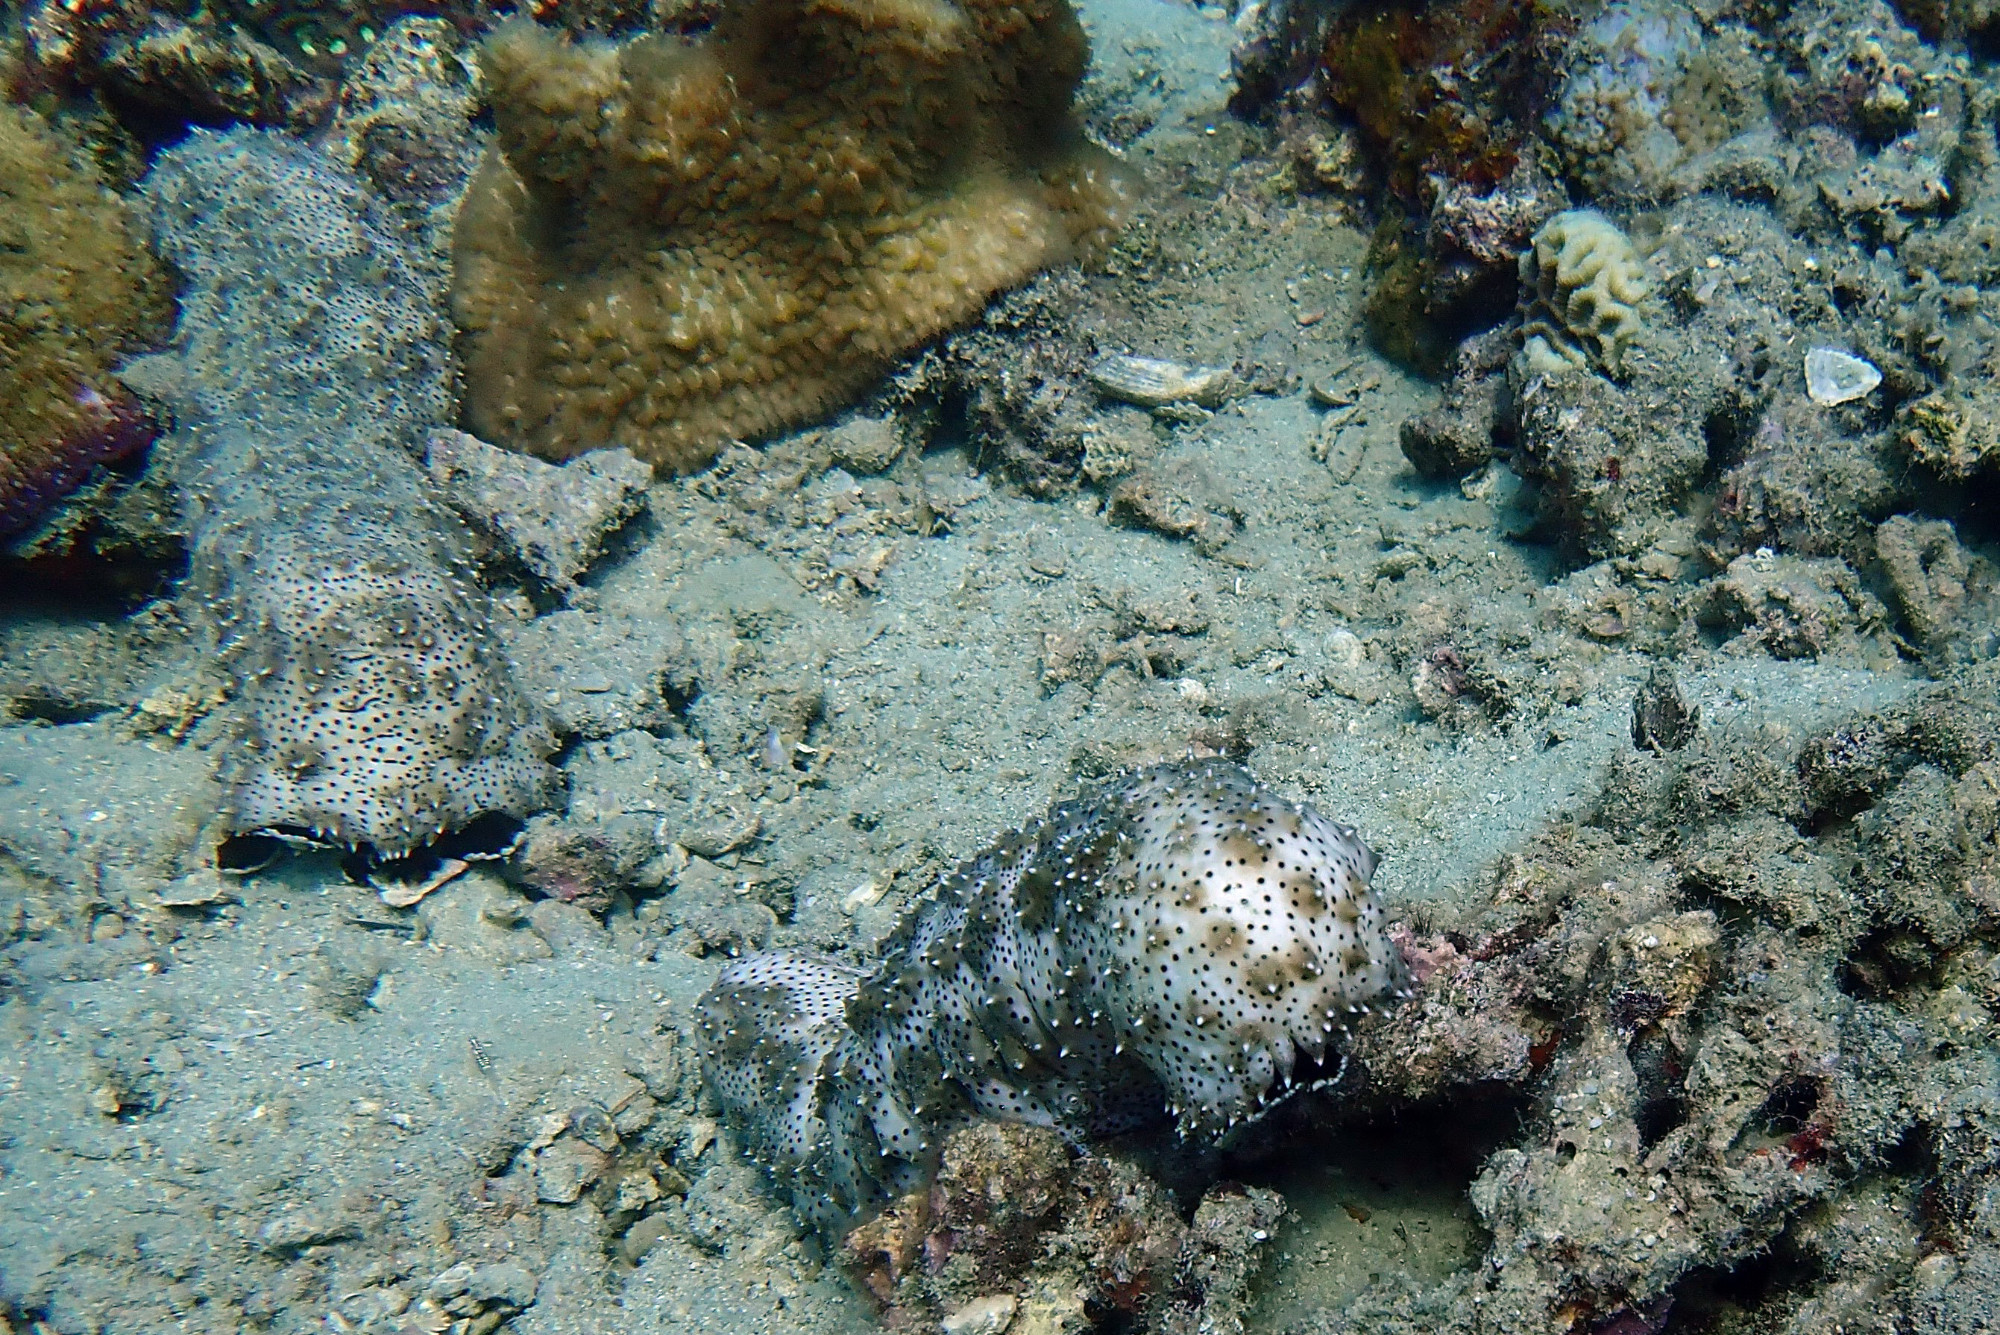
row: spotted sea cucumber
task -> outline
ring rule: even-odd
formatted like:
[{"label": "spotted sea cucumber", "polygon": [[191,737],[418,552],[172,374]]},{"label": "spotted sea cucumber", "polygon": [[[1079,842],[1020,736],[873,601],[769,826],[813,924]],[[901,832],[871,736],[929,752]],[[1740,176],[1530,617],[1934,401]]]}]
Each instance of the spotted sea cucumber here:
[{"label": "spotted sea cucumber", "polygon": [[1386,933],[1385,914],[1368,883],[1378,859],[1354,831],[1284,799],[1231,763],[1189,761],[1137,771],[1053,810],[943,877],[904,914],[872,972],[798,952],[766,952],[731,964],[701,1001],[704,1073],[753,1155],[791,1189],[800,1215],[833,1229],[926,1182],[945,1132],[976,1116],[1056,1126],[1081,1137],[1128,1128],[1167,1108],[1184,1136],[1213,1137],[1257,1116],[1291,1092],[1323,1079],[1350,1018],[1379,999],[1408,993],[1408,967]]}]

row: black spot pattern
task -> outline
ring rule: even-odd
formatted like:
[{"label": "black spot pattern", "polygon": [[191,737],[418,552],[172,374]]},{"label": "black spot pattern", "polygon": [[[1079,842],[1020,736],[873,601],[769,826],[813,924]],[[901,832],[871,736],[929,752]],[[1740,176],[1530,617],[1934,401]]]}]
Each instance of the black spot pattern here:
[{"label": "black spot pattern", "polygon": [[832,1229],[927,1179],[943,1134],[966,1117],[985,1116],[1097,1135],[1132,1125],[1167,1105],[1183,1134],[1211,1136],[1256,1116],[1291,1089],[1300,1056],[1324,1060],[1350,1017],[1373,1000],[1407,992],[1407,970],[1368,883],[1377,859],[1353,830],[1279,797],[1235,765],[1206,762],[1163,765],[1119,779],[1099,793],[1062,805],[943,878],[908,911],[867,976],[830,961],[784,952],[754,956],[729,966],[703,1000],[704,1072],[753,1152],[791,1187],[802,1215]]}]

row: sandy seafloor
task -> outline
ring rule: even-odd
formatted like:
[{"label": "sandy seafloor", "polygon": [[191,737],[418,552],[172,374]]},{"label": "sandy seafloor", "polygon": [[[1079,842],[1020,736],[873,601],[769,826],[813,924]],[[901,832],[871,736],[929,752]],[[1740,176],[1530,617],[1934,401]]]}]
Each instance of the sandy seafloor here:
[{"label": "sandy seafloor", "polygon": [[[17,922],[0,962],[0,1315],[23,1331],[398,1330],[434,1277],[470,1262],[533,1294],[505,1328],[526,1335],[592,1331],[869,1332],[877,1318],[740,1158],[698,1091],[686,1025],[721,962],[675,896],[781,903],[774,942],[833,947],[875,939],[928,877],[1102,770],[1232,741],[1262,778],[1358,827],[1384,858],[1375,882],[1394,915],[1483,896],[1493,861],[1594,797],[1612,756],[1631,748],[1632,699],[1654,656],[1584,635],[1532,647],[1597,587],[1519,531],[1506,479],[1462,486],[1422,482],[1397,448],[1396,427],[1435,393],[1366,350],[1355,309],[1367,237],[1311,203],[1255,190],[1246,129],[1228,119],[1230,24],[1162,0],[1087,0],[1097,62],[1084,102],[1094,124],[1117,124],[1149,193],[1121,272],[1046,280],[1015,301],[1070,301],[1104,348],[1227,366],[1275,332],[1297,372],[1287,386],[1169,426],[1106,404],[1104,423],[1157,438],[1157,463],[1236,518],[1234,536],[1209,549],[1108,521],[1096,490],[1036,500],[946,442],[895,476],[947,520],[926,536],[887,521],[833,536],[827,518],[897,505],[794,438],[765,455],[808,462],[796,496],[771,503],[741,457],[702,477],[661,482],[578,603],[701,692],[679,726],[582,742],[566,756],[580,798],[690,829],[756,820],[754,840],[664,872],[671,893],[619,899],[606,920],[523,895],[477,865],[408,911],[388,909],[329,854],[297,853],[233,881],[225,903],[144,913],[116,887],[91,892],[0,868],[0,904]],[[1479,1262],[1486,1241],[1451,1156],[1387,1172],[1378,1133],[1332,1134],[1299,1161],[1244,1168],[1292,1205],[1248,1318],[1251,1331],[1332,1328],[1342,1305],[1368,1287],[1419,1290]],[[102,838],[144,845],[151,823],[198,819],[205,777],[164,738],[132,742],[114,709],[87,720],[0,728],[0,841],[87,853]],[[1779,748],[1840,719],[1897,704],[1923,685],[1912,663],[1785,661],[1694,642],[1679,651],[1680,684],[1710,730]],[[541,1119],[590,1101],[631,1116],[686,1179],[635,1264],[591,1199],[548,1203],[506,1171]],[[1393,648],[1412,619],[1451,617],[1519,625],[1518,708],[1490,726],[1451,728],[1413,708]],[[812,692],[823,699],[798,770],[774,773],[756,746],[732,754],[715,740]],[[39,609],[10,610],[16,667],[105,643],[104,627]],[[1081,627],[1113,650],[1102,674],[1051,672],[1049,634]],[[150,639],[130,647],[135,697],[174,679],[175,656]],[[1306,393],[1313,381],[1344,384],[1357,406],[1336,429]],[[591,667],[558,658],[523,668],[538,694]],[[871,590],[837,572],[885,546],[893,549]]]}]

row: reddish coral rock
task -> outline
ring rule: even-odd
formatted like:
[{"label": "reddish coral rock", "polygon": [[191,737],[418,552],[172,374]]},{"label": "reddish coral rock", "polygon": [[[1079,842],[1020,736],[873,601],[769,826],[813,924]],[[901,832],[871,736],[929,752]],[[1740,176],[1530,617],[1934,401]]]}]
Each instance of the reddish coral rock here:
[{"label": "reddish coral rock", "polygon": [[130,396],[110,390],[110,365],[163,315],[165,287],[157,266],[139,243],[127,207],[31,113],[0,105],[0,443],[0,535],[21,530],[81,481],[96,464],[128,455],[151,440],[152,430]]}]

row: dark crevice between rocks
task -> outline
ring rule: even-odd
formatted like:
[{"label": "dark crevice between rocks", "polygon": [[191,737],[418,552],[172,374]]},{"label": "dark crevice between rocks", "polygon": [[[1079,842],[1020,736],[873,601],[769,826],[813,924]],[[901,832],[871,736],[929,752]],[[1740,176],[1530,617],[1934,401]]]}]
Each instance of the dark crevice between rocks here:
[{"label": "dark crevice between rocks", "polygon": [[670,714],[686,729],[691,729],[692,723],[691,711],[702,696],[701,682],[692,677],[677,679],[671,672],[662,676],[659,687],[663,703]]},{"label": "dark crevice between rocks", "polygon": [[48,696],[19,696],[10,701],[7,712],[13,720],[24,722],[41,722],[63,725],[89,722],[115,709],[115,705],[101,702],[66,700]]},{"label": "dark crevice between rocks", "polygon": [[1730,1265],[1697,1267],[1683,1276],[1672,1291],[1671,1328],[1678,1335],[1722,1335],[1726,1332],[1773,1329],[1823,1277],[1821,1268],[1812,1258],[1800,1252],[1788,1235],[1782,1235],[1769,1249]]},{"label": "dark crevice between rocks", "polygon": [[1260,1125],[1260,1135],[1222,1153],[1220,1165],[1228,1177],[1290,1195],[1317,1183],[1329,1166],[1353,1178],[1374,1182],[1386,1195],[1411,1182],[1440,1182],[1461,1198],[1491,1153],[1516,1139],[1530,1113],[1531,1101],[1522,1091],[1496,1082],[1453,1090],[1448,1100],[1386,1110],[1360,1118],[1343,1111],[1338,1090],[1304,1095],[1269,1114]]},{"label": "dark crevice between rocks", "polygon": [[1656,1025],[1639,1030],[1629,1045],[1628,1054],[1637,1081],[1638,1095],[1634,1120],[1640,1137],[1642,1151],[1649,1150],[1668,1134],[1685,1122],[1688,1108],[1685,1090],[1685,1055],[1677,1049],[1664,1031]]},{"label": "dark crevice between rocks", "polygon": [[52,615],[67,621],[113,621],[127,618],[182,583],[187,571],[186,555],[176,546],[170,553],[119,550],[100,554],[90,550],[87,537],[75,543],[69,553],[23,556],[0,551],[0,614],[12,618],[28,614]]},{"label": "dark crevice between rocks", "polygon": [[1841,961],[1836,976],[1837,985],[1849,995],[1867,999],[1891,998],[1915,988],[1933,988],[1939,985],[1943,953],[1925,934],[1906,925],[1894,924],[1877,928],[1865,935]]}]

